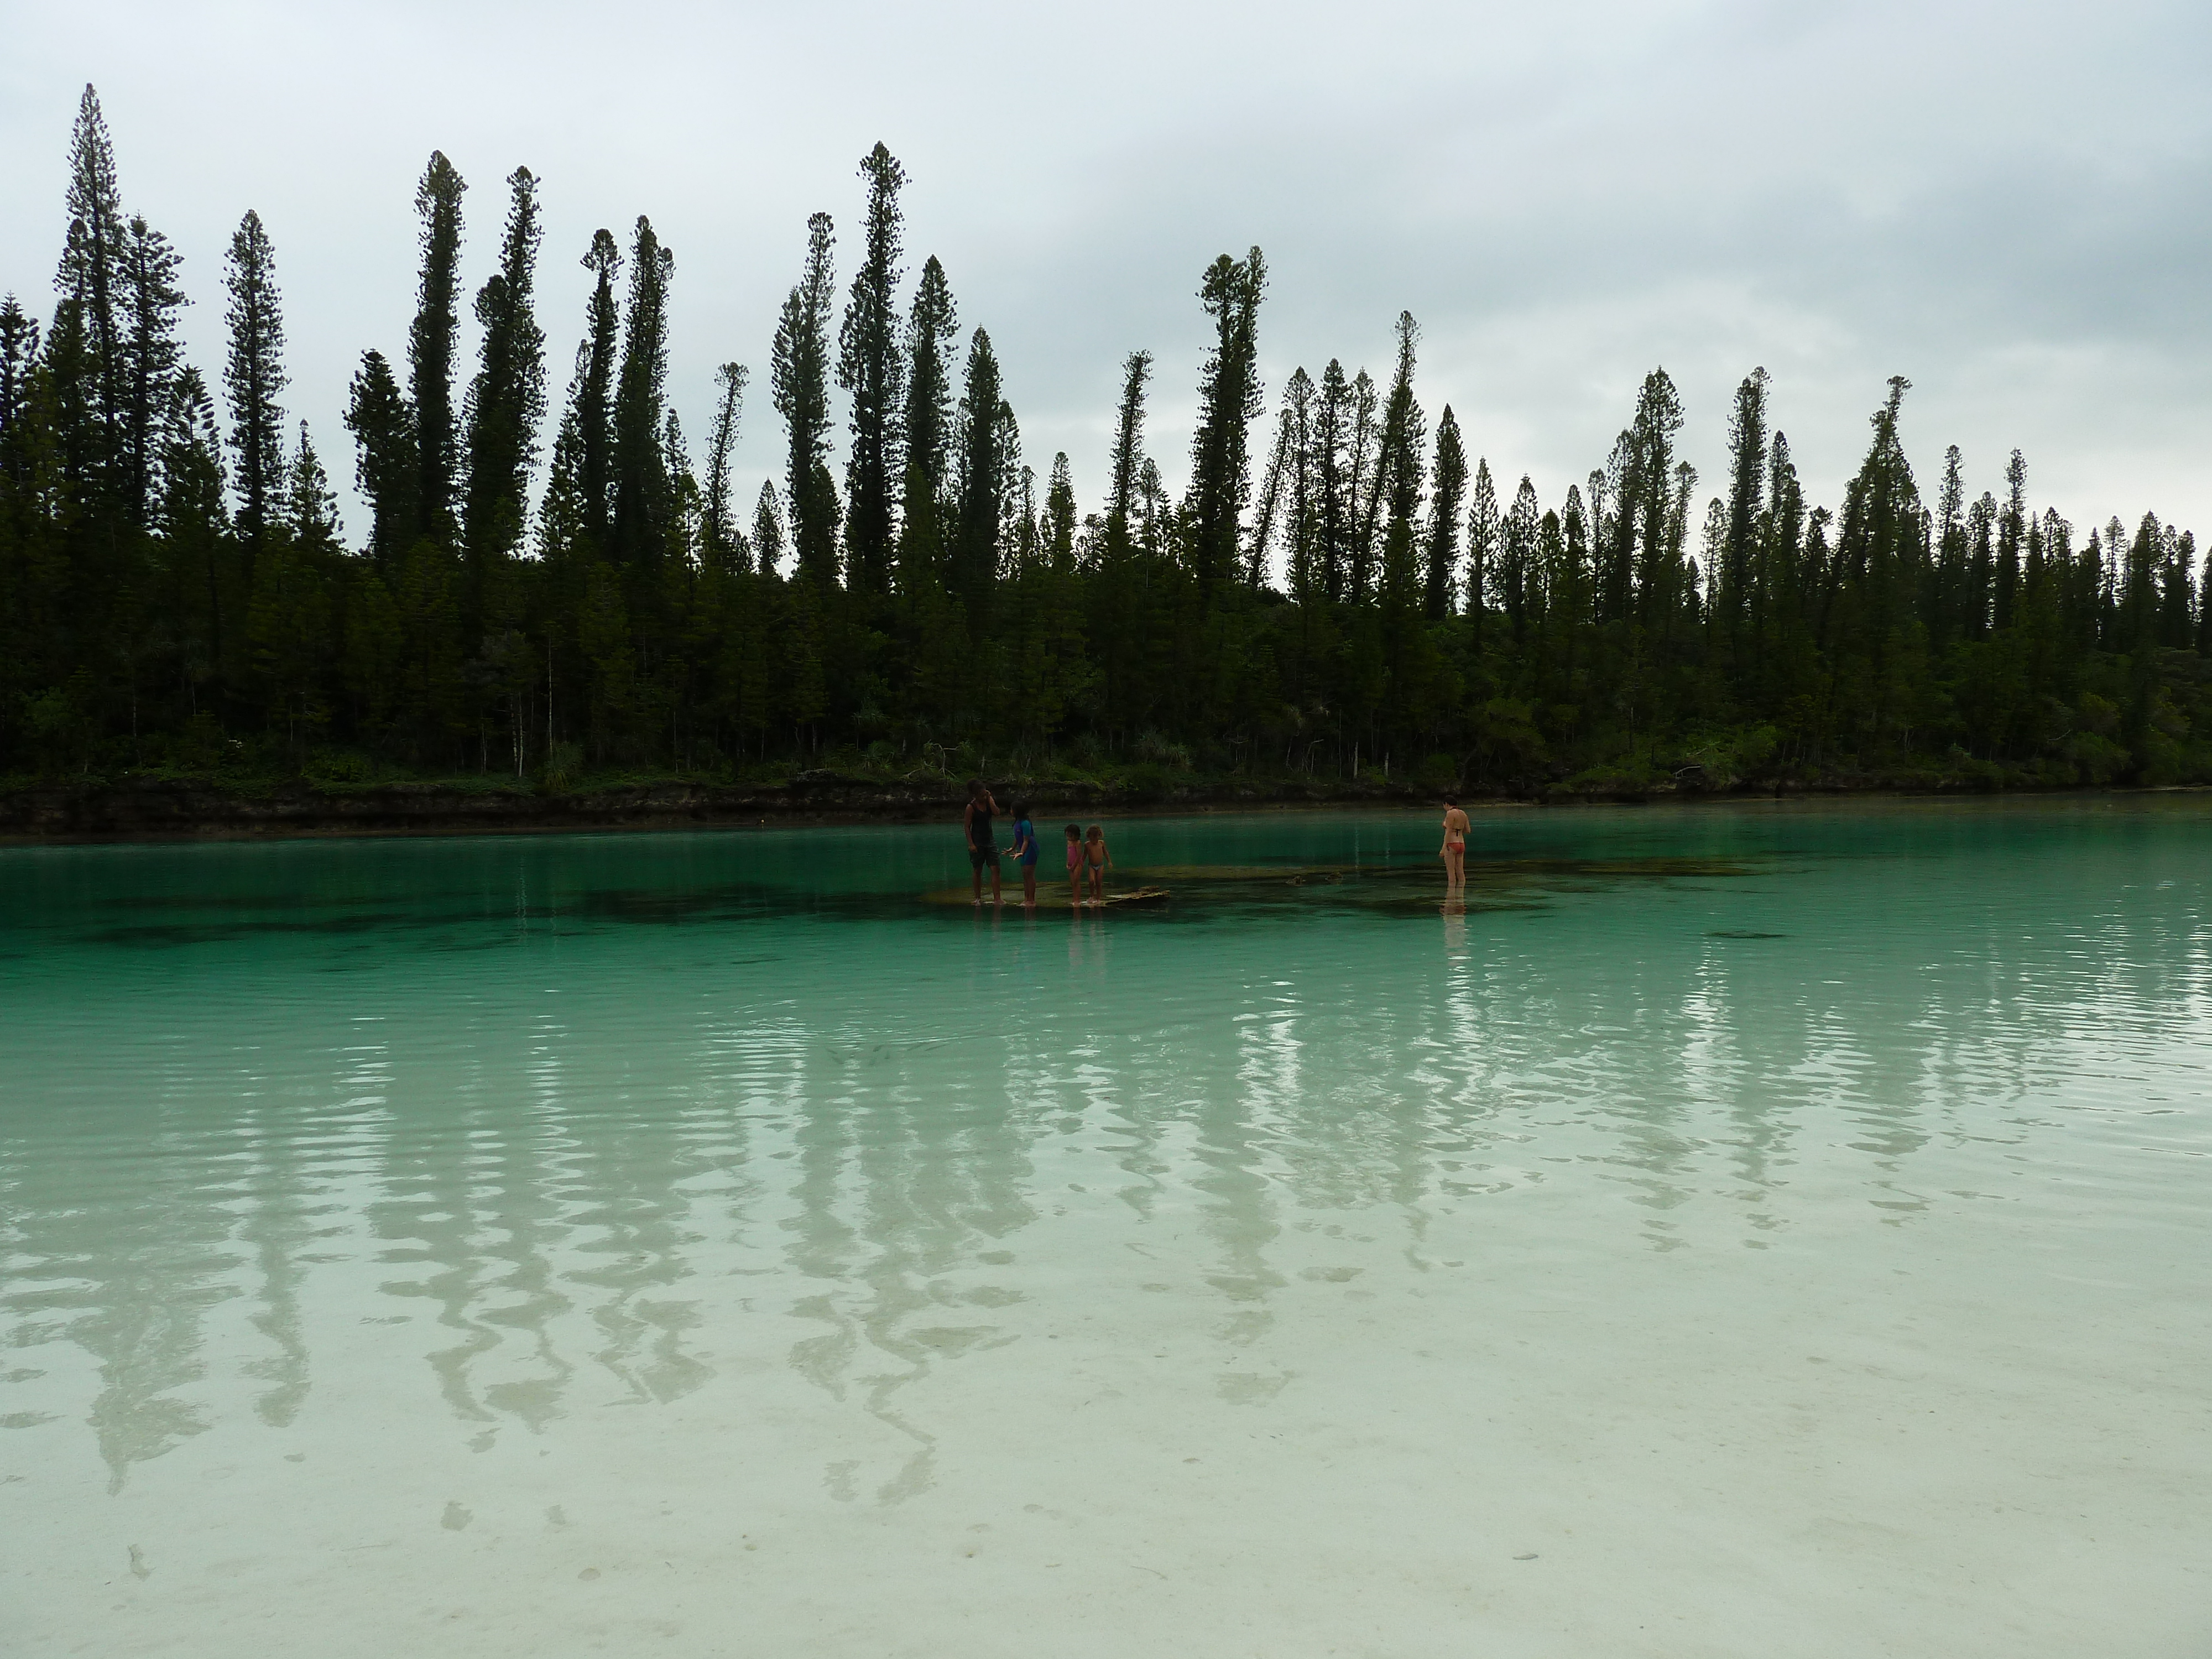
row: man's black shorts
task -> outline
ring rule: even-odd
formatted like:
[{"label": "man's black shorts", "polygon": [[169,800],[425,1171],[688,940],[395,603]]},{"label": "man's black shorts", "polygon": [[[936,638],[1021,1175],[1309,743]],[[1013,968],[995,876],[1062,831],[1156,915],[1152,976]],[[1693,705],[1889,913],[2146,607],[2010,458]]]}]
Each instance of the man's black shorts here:
[{"label": "man's black shorts", "polygon": [[971,869],[980,872],[995,861],[997,855],[995,847],[988,842],[979,846],[970,845]]}]

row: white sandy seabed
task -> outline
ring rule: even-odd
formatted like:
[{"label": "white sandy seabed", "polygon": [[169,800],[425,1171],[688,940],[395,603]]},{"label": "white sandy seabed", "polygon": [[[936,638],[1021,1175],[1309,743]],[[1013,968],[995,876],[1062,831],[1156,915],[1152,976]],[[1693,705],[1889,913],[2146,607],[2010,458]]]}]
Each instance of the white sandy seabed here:
[{"label": "white sandy seabed", "polygon": [[[2080,1246],[1971,1215],[1858,1232],[1848,1261],[1803,1236],[1771,1250],[1594,1249],[1571,1201],[1538,1188],[1459,1204],[1411,1226],[1386,1207],[1298,1215],[1255,1251],[1206,1235],[1203,1214],[1164,1201],[1142,1227],[1112,1194],[1070,1191],[1060,1213],[941,1278],[885,1273],[860,1295],[805,1294],[739,1245],[696,1247],[680,1301],[641,1297],[555,1316],[511,1380],[458,1372],[468,1339],[422,1310],[407,1324],[368,1322],[330,1286],[299,1334],[318,1353],[312,1390],[286,1427],[255,1415],[253,1375],[200,1389],[214,1425],[110,1481],[82,1422],[9,1436],[6,1619],[17,1654],[918,1655],[2201,1655],[2208,1650],[2210,1465],[2203,1316],[2189,1263],[2140,1264],[2114,1280]],[[364,1291],[393,1269],[366,1251],[346,1265]]]}]

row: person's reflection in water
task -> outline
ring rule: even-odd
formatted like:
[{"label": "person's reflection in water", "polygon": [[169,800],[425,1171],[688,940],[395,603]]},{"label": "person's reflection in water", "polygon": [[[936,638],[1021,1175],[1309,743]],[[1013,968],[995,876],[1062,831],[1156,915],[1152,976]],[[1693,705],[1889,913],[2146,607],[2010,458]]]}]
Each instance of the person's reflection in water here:
[{"label": "person's reflection in water", "polygon": [[1467,949],[1466,905],[1462,899],[1450,899],[1441,906],[1443,921],[1444,944],[1448,956],[1455,959],[1464,957]]}]

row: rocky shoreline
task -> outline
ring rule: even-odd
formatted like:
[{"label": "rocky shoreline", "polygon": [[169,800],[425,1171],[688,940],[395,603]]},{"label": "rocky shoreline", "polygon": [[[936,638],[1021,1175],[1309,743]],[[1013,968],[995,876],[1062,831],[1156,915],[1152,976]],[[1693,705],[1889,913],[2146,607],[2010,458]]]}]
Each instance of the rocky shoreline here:
[{"label": "rocky shoreline", "polygon": [[[879,781],[812,771],[781,783],[715,783],[673,781],[547,793],[523,785],[474,788],[434,782],[402,782],[333,787],[302,781],[252,787],[155,778],[22,787],[0,793],[0,841],[37,842],[549,832],[704,827],[741,828],[795,823],[923,822],[957,816],[964,796],[957,781]],[[1001,801],[1019,792],[1043,815],[1416,805],[1431,802],[1438,791],[1407,782],[1203,780],[1141,787],[1042,780],[993,780]],[[1970,794],[1989,793],[1985,786],[1901,779],[1706,787],[1678,781],[1632,788],[1515,793],[1463,791],[1468,802],[1529,805],[1824,797],[1867,793]]]},{"label": "rocky shoreline", "polygon": [[[92,786],[36,786],[0,793],[0,839],[42,841],[544,832],[700,827],[755,828],[765,823],[926,821],[957,816],[965,796],[957,783],[884,781],[813,773],[782,784],[721,784],[675,781],[550,793],[523,787],[474,789],[435,783],[399,782],[335,789],[301,782],[246,790],[170,780],[127,780]],[[1018,789],[1043,813],[1359,804],[1425,799],[1411,787],[1344,786],[1322,790],[1296,785],[1133,790],[1060,781],[994,780],[1002,801]]]}]

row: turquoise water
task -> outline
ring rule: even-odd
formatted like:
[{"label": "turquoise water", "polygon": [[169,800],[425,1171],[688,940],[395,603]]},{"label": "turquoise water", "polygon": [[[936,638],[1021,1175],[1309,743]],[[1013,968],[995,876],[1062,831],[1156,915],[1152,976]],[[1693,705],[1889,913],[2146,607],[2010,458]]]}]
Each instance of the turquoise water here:
[{"label": "turquoise water", "polygon": [[2209,1155],[2212,1152],[2212,805],[2147,799],[1478,813],[1464,909],[1443,908],[1431,818],[1273,814],[1111,823],[1118,879],[1169,886],[1167,906],[1097,915],[969,909],[957,828],[0,850],[0,1626],[25,1652],[666,1653],[2201,1654],[2212,1633]]}]

